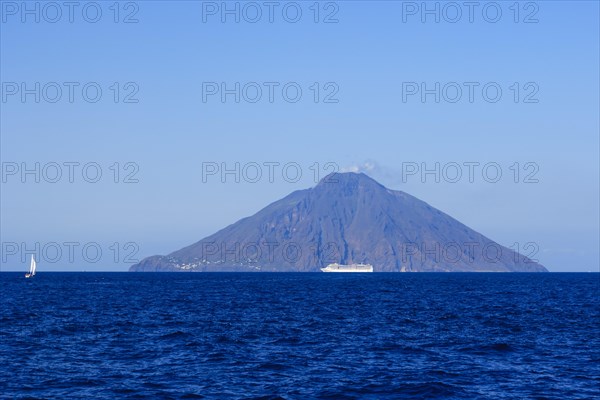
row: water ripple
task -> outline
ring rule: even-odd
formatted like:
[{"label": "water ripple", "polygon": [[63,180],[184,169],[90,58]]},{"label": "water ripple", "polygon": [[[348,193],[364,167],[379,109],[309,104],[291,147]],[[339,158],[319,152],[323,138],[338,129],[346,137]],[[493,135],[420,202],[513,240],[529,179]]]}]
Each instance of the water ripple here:
[{"label": "water ripple", "polygon": [[2,273],[0,277],[0,398],[192,399],[211,398],[261,399],[364,399],[441,398],[504,399],[541,398],[547,399],[600,398],[600,281],[597,274],[178,274],[53,273],[39,274],[34,281],[25,281],[20,274]]}]

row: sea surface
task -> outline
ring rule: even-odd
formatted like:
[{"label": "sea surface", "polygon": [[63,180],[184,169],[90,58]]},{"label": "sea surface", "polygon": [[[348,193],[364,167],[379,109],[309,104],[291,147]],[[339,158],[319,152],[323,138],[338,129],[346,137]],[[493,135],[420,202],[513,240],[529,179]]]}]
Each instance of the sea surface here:
[{"label": "sea surface", "polygon": [[322,399],[450,398],[463,399],[600,399],[600,274],[353,274],[133,273],[40,273],[33,279],[24,279],[23,274],[2,272],[0,276],[0,399],[195,399],[199,398]]}]

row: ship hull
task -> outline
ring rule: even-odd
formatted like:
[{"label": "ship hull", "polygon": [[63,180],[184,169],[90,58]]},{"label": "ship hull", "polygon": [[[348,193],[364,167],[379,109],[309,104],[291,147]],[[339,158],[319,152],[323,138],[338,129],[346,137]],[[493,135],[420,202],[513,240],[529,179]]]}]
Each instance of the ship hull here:
[{"label": "ship hull", "polygon": [[370,270],[328,270],[325,268],[321,268],[322,273],[323,272],[338,273],[371,273],[374,271]]}]

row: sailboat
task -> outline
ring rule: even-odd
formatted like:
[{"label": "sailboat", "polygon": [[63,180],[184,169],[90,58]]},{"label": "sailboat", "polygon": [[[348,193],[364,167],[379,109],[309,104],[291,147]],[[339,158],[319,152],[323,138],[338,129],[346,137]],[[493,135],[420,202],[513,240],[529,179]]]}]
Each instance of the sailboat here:
[{"label": "sailboat", "polygon": [[29,278],[34,276],[36,271],[36,263],[34,258],[32,254],[31,259],[30,267],[29,272],[30,273],[25,274],[25,278]]}]

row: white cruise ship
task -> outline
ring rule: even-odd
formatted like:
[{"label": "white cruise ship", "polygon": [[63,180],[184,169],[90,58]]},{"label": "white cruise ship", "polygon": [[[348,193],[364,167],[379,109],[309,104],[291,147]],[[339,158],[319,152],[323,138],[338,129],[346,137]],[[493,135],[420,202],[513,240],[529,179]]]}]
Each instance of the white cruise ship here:
[{"label": "white cruise ship", "polygon": [[355,273],[373,272],[373,266],[370,264],[356,264],[344,265],[336,263],[332,263],[334,264],[330,264],[325,268],[321,268],[321,272],[330,272],[351,273]]}]

